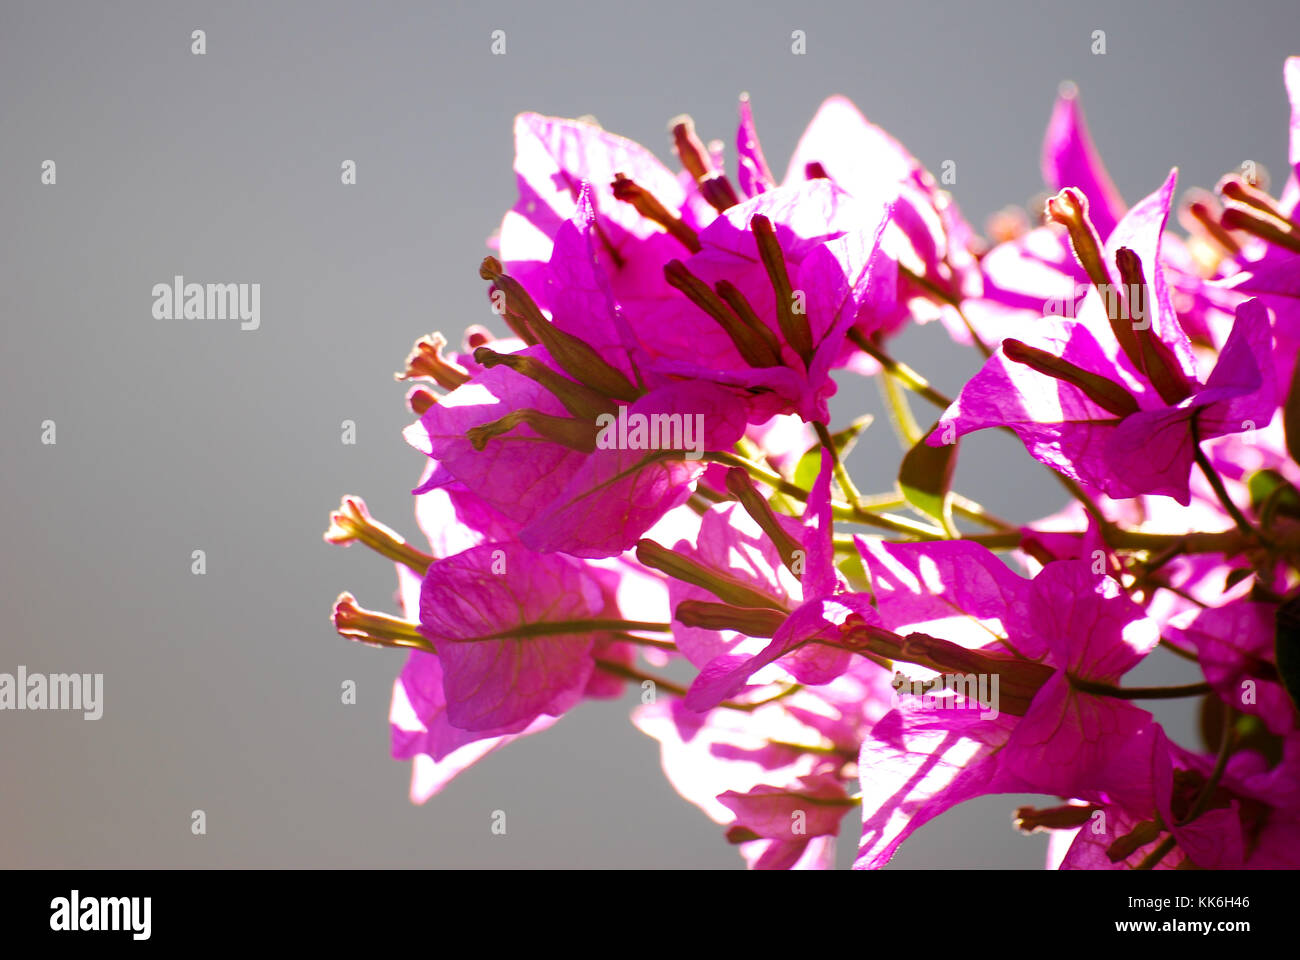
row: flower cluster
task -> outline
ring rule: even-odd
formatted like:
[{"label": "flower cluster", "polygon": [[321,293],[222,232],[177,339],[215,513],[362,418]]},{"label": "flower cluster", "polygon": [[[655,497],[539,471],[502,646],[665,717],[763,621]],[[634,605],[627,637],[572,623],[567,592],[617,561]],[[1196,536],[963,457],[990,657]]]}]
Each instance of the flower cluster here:
[{"label": "flower cluster", "polygon": [[[345,497],[325,536],[332,543],[362,542],[396,563],[402,615],[365,610],[347,593],[334,606],[334,626],[346,637],[410,651],[393,691],[392,753],[413,761],[412,800],[422,803],[488,752],[543,730],[585,701],[641,694],[631,722],[659,743],[671,785],[718,823],[752,868],[825,867],[849,811],[862,821],[857,867],[883,866],[913,830],[965,800],[992,793],[1039,793],[1057,801],[1015,811],[1018,829],[1051,831],[1049,865],[1065,868],[1300,867],[1300,375],[1300,57],[1286,62],[1292,166],[1278,200],[1255,165],[1175,200],[1176,171],[1133,206],[1125,205],[1091,142],[1074,90],[1063,88],[1049,122],[1041,163],[1050,197],[1038,223],[1008,210],[980,238],[937,182],[902,146],[840,97],[822,104],[779,181],[763,156],[749,102],[742,98],[730,172],[724,144],[703,142],[685,116],[670,126],[677,173],[640,146],[588,122],[521,114],[515,124],[517,197],[479,270],[499,329],[471,327],[457,350],[439,333],[419,339],[398,379],[410,381],[408,442],[429,458],[414,503],[428,553],[372,518],[360,497]],[[1063,510],[1023,524],[1003,520],[951,488],[961,437],[992,428],[1008,431],[1062,486]],[[863,494],[844,465],[867,422],[831,423],[837,375],[878,381],[903,446],[895,489]],[[984,363],[951,399],[891,353],[890,341],[909,324],[938,321]],[[1204,744],[1175,744],[1141,701],[1199,697]],[[1195,664],[1200,682],[1151,687],[1124,680],[1145,659]],[[934,426],[919,429],[912,405],[933,405]]]}]

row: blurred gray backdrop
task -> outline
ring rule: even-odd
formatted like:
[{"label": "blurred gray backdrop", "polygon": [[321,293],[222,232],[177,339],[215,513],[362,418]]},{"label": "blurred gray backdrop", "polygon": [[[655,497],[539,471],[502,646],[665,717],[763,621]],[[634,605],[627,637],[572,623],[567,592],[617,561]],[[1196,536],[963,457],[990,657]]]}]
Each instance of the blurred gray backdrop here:
[{"label": "blurred gray backdrop", "polygon": [[[342,641],[327,621],[333,597],[348,588],[367,606],[388,607],[395,583],[390,563],[320,540],[341,493],[361,493],[377,516],[416,536],[410,496],[424,460],[399,435],[409,418],[392,375],[418,335],[492,320],[475,267],[514,194],[511,124],[517,111],[588,115],[670,158],[666,120],[688,110],[705,138],[733,139],[737,93],[750,91],[768,159],[780,174],[801,131],[824,96],[845,93],[932,169],[956,161],[955,197],[973,223],[1042,189],[1037,150],[1059,81],[1077,81],[1096,141],[1129,203],[1152,191],[1175,163],[1185,185],[1208,185],[1247,158],[1284,172],[1287,106],[1280,76],[1285,55],[1300,52],[1300,6],[1291,0],[1246,3],[787,2],[521,3],[72,3],[0,2],[0,440],[3,444],[0,671],[103,672],[103,719],[51,712],[0,712],[0,866],[740,867],[718,828],[673,793],[659,770],[658,747],[627,723],[628,702],[584,704],[547,733],[495,753],[422,808],[407,802],[409,766],[388,758],[388,697],[403,656]],[[920,831],[894,862],[901,867],[1039,867],[1046,844],[1011,831],[1012,797],[972,802]],[[998,512],[1026,520],[1059,508],[1058,489],[1000,436],[966,442],[957,484]],[[178,274],[198,282],[260,282],[262,328],[244,332],[235,321],[154,320],[151,287]],[[951,391],[976,365],[935,327],[908,333],[895,351]],[[889,481],[898,453],[882,419],[854,454],[869,489]],[[836,415],[879,409],[873,385],[845,377]],[[1191,742],[1189,709],[1165,710],[1175,737]],[[1187,679],[1170,657],[1149,668],[1172,683]],[[509,835],[491,835],[491,810],[508,811]],[[840,861],[850,863],[857,824],[848,817]],[[340,185],[342,161],[357,162],[357,186]],[[491,31],[506,31],[507,55],[491,55]],[[806,31],[807,55],[791,55],[791,31]],[[340,443],[341,420],[357,423],[357,444]],[[191,575],[194,549],[206,550],[207,574]],[[206,55],[190,54],[194,29],[206,31]],[[343,681],[357,682],[357,704],[340,703]],[[191,834],[194,809],[206,812],[207,835]],[[56,161],[57,184],[41,184],[43,161]],[[41,443],[43,421],[56,421],[57,444]],[[1090,53],[1097,29],[1106,30],[1106,55]]]}]

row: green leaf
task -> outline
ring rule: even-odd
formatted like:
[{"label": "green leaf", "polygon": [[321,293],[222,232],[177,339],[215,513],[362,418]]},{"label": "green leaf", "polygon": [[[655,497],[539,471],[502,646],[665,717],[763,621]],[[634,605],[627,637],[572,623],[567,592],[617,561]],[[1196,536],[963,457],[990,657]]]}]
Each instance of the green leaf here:
[{"label": "green leaf", "polygon": [[809,449],[798,461],[794,474],[793,482],[798,486],[806,490],[811,488],[820,470],[821,462],[821,446],[817,445]]},{"label": "green leaf", "polygon": [[1225,579],[1225,583],[1223,591],[1225,593],[1229,591],[1238,584],[1255,573],[1254,569],[1248,568],[1236,568],[1230,571]]},{"label": "green leaf", "polygon": [[1284,686],[1295,705],[1300,709],[1300,592],[1279,606],[1275,620],[1275,656],[1278,671]]},{"label": "green leaf", "polygon": [[951,501],[949,495],[956,463],[958,445],[956,441],[936,447],[927,446],[925,438],[940,426],[937,421],[905,455],[900,466],[898,481],[903,494],[911,505],[923,513],[939,521],[950,536],[957,536],[952,520]]},{"label": "green leaf", "polygon": [[845,577],[849,584],[855,591],[864,592],[871,592],[871,582],[869,573],[861,556],[856,552],[841,556],[836,563],[837,568]]},{"label": "green leaf", "polygon": [[1283,422],[1287,449],[1293,461],[1300,463],[1300,369],[1293,376],[1286,400],[1283,407]]},{"label": "green leaf", "polygon": [[1279,515],[1300,519],[1300,492],[1276,470],[1266,469],[1255,472],[1247,480],[1252,510],[1265,528],[1269,526],[1273,517]]},{"label": "green leaf", "polygon": [[[832,443],[841,460],[845,459],[855,446],[858,438],[872,423],[874,418],[868,413],[855,420],[843,429],[831,434]],[[808,449],[801,457],[796,466],[793,482],[806,490],[811,488],[820,470],[821,462],[821,444],[818,443]]]}]

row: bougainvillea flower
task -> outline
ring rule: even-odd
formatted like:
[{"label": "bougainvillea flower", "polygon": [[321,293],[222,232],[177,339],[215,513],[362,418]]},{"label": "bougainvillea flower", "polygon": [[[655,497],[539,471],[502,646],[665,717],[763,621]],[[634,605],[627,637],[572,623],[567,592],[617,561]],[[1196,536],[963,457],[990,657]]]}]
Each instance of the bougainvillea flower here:
[{"label": "bougainvillea flower", "polygon": [[[891,332],[909,316],[902,303],[915,293],[900,293],[896,262],[902,256],[923,282],[961,289],[952,271],[971,272],[974,262],[968,250],[972,235],[947,196],[911,156],[840,97],[823,104],[798,147],[785,183],[778,187],[768,171],[747,101],[742,101],[738,138],[738,192],[684,119],[672,127],[683,174],[675,178],[647,150],[587,123],[523,114],[516,123],[516,163],[521,197],[503,224],[499,245],[507,271],[525,284],[540,307],[563,326],[561,296],[574,285],[557,265],[568,223],[585,216],[591,221],[592,256],[605,279],[601,290],[615,305],[622,347],[714,371],[753,367],[748,380],[779,393],[803,415],[825,418],[822,391],[829,366],[857,365],[867,374],[876,368],[844,340],[840,331],[857,324],[860,333]],[[775,225],[792,289],[813,296],[822,289],[836,301],[808,311],[819,356],[793,363],[772,315],[773,289],[760,270],[755,278],[750,222],[759,213]],[[738,297],[742,332],[748,313],[757,313],[776,338],[764,333],[738,356],[734,336],[711,321],[677,293],[684,281],[664,269],[693,252],[684,267],[687,281],[698,265],[710,284],[731,283],[728,304]],[[809,278],[798,275],[810,239],[830,240],[848,232],[857,238],[831,248],[820,270]],[[871,290],[861,289],[862,255],[875,249],[880,209],[896,209],[898,218],[885,225],[884,255],[873,261]],[[743,258],[721,266],[742,269],[740,279],[709,267],[710,246]],[[810,186],[831,187],[843,214],[819,208],[824,190],[803,196]],[[843,286],[854,293],[851,316],[842,316]],[[795,353],[809,353],[795,342]]]},{"label": "bougainvillea flower", "polygon": [[[412,649],[394,687],[390,717],[393,757],[412,760],[412,801],[423,803],[471,765],[516,738],[547,730],[559,717],[545,713],[492,727],[467,729],[450,722],[444,665],[438,654]],[[416,519],[427,536],[435,557],[451,558],[485,545],[492,570],[499,571],[493,584],[506,589],[510,556],[521,556],[521,547],[509,545],[518,527],[454,480],[433,488],[416,498]],[[600,591],[599,609],[606,616],[623,616],[637,622],[661,622],[667,619],[668,597],[663,577],[628,555],[582,562],[579,578],[588,595],[593,585]],[[636,661],[631,644],[611,639],[606,631],[591,633],[590,657],[613,667],[631,667]],[[420,621],[422,578],[406,564],[396,563],[403,612],[408,620]],[[626,681],[616,673],[594,668],[582,690],[582,699],[611,699],[621,695]],[[678,536],[691,513],[678,511],[667,516],[651,531],[663,537]],[[533,678],[523,673],[512,682],[533,683]],[[561,566],[566,582],[573,577],[567,567]],[[438,470],[431,460],[425,477]],[[544,566],[553,560],[536,558]],[[587,668],[579,663],[578,674]]]},{"label": "bougainvillea flower", "polygon": [[[1106,319],[1107,307],[1094,291],[1078,320],[1043,318],[1021,340],[1008,340],[963,389],[927,441],[933,446],[990,425],[1011,427],[1036,459],[1117,499],[1146,493],[1169,495],[1185,506],[1189,501],[1188,479],[1199,440],[1251,429],[1270,420],[1275,409],[1272,370],[1260,360],[1270,354],[1268,319],[1259,303],[1248,301],[1237,308],[1237,321],[1216,365],[1203,384],[1198,383],[1186,336],[1171,311],[1159,259],[1159,244],[1174,185],[1173,174],[1162,189],[1132,209],[1115,229],[1107,249],[1135,251],[1140,263],[1155,265],[1146,300],[1145,342],[1134,332],[1136,347],[1123,346]],[[1139,349],[1163,355],[1141,373],[1128,354]],[[1111,289],[1136,289],[1116,282]]]},{"label": "bougainvillea flower", "polygon": [[558,550],[580,557],[604,557],[627,549],[662,516],[688,499],[692,484],[708,466],[700,457],[704,451],[728,450],[744,432],[744,405],[730,392],[707,383],[686,381],[654,390],[625,408],[629,423],[639,418],[650,424],[683,422],[688,432],[694,423],[694,448],[683,450],[680,446],[666,445],[667,449],[646,449],[632,444],[596,450],[586,458],[579,473],[571,477],[547,510],[524,529],[520,539],[535,550]]},{"label": "bougainvillea flower", "polygon": [[[472,327],[457,351],[439,333],[420,338],[406,361],[408,440],[427,456],[414,507],[431,552],[414,547],[349,496],[331,517],[328,543],[361,543],[397,565],[404,618],[362,608],[346,592],[334,603],[333,626],[344,637],[407,652],[390,710],[393,755],[413,761],[411,797],[421,803],[490,752],[549,727],[582,701],[618,699],[640,684],[634,724],[658,741],[669,782],[721,826],[751,869],[830,867],[845,815],[862,808],[858,868],[882,867],[914,830],[967,799],[1000,792],[1057,795],[1062,805],[1016,811],[1020,830],[1052,830],[1048,864],[1065,868],[1272,867],[1300,863],[1300,738],[1288,652],[1300,587],[1300,470],[1295,398],[1280,405],[1276,381],[1291,376],[1299,335],[1300,182],[1294,171],[1278,201],[1246,169],[1179,205],[1186,243],[1167,231],[1176,177],[1129,209],[1100,160],[1072,89],[1058,97],[1043,146],[1042,174],[1053,196],[1040,229],[1005,212],[991,225],[992,245],[974,236],[935,177],[843,97],[826,100],[799,142],[784,180],[774,177],[745,97],[733,148],[703,142],[686,116],[670,123],[675,168],[594,123],[522,114],[515,123],[517,198],[479,271],[503,337]],[[903,388],[948,408],[925,442],[936,448],[988,426],[1011,430],[1034,459],[1063,475],[1075,502],[1039,521],[1004,520],[952,488],[956,453],[919,449]],[[838,371],[888,375],[890,412],[907,453],[893,489],[861,494],[848,474],[848,447],[869,417],[831,426],[830,399]],[[986,361],[951,403],[883,344],[905,324],[938,318]],[[1138,700],[1200,697],[1203,751],[1175,744]],[[1200,668],[1204,681],[1162,688],[1124,684],[1157,643]],[[1285,67],[1292,108],[1292,166],[1300,165],[1300,57]],[[851,538],[835,522],[865,523],[886,535]],[[689,686],[667,670],[694,669]]]},{"label": "bougainvillea flower", "polygon": [[[474,763],[518,737],[540,732],[553,725],[557,717],[545,715],[519,721],[496,729],[466,730],[453,726],[448,719],[442,667],[437,655],[413,649],[394,684],[390,715],[392,757],[412,761],[411,800],[423,804]],[[416,517],[436,556],[451,556],[493,539],[493,535],[504,535],[510,522],[453,481],[416,498]],[[408,620],[419,622],[422,578],[406,564],[395,563],[403,612]],[[431,461],[426,473],[436,469]]]},{"label": "bougainvillea flower", "polygon": [[[557,496],[568,478],[578,472],[585,454],[559,442],[547,442],[524,423],[515,431],[494,438],[479,449],[468,434],[471,429],[488,426],[513,413],[530,409],[542,417],[563,417],[568,413],[558,398],[537,381],[520,375],[502,364],[479,373],[428,409],[417,424],[406,430],[407,441],[437,461],[441,468],[433,482],[459,481],[482,500],[517,523],[526,523]],[[532,361],[554,372],[554,366],[544,347],[536,346],[510,354]],[[432,487],[420,487],[415,493],[423,493]]]},{"label": "bougainvillea flower", "polygon": [[621,423],[654,425],[657,439],[630,434],[630,442],[598,450],[598,421],[572,419],[563,403],[540,382],[514,371],[509,363],[532,362],[557,379],[561,377],[544,347],[524,348],[459,387],[429,409],[407,433],[408,440],[442,466],[417,493],[454,478],[488,504],[521,526],[520,539],[531,548],[589,557],[614,556],[631,546],[653,523],[688,497],[692,483],[708,465],[700,458],[705,451],[729,449],[745,430],[745,409],[739,398],[724,388],[701,382],[671,383],[643,395],[621,410],[615,405],[604,411]]},{"label": "bougainvillea flower", "polygon": [[[533,281],[546,272],[559,228],[577,214],[583,182],[605,187],[620,173],[636,182],[698,231],[717,213],[701,196],[691,177],[674,175],[651,152],[635,142],[607,132],[594,123],[524,113],[515,122],[515,165],[519,197],[500,227],[499,250],[508,271],[532,290],[542,309],[550,309],[547,285]],[[662,285],[659,269],[671,256],[680,256],[678,243],[660,227],[604,188],[592,192],[597,229],[604,254],[625,268],[613,272],[613,282],[621,296],[633,291],[644,278]],[[665,296],[669,291],[665,284],[659,291]]]},{"label": "bougainvillea flower", "polygon": [[[391,734],[391,754],[395,759],[412,761],[410,796],[413,803],[423,803],[438,793],[457,776],[487,755],[520,736],[540,732],[553,724],[558,718],[544,715],[496,730],[469,731],[454,727],[448,720],[441,664],[435,654],[413,649],[394,684],[389,719]],[[405,565],[396,564],[402,608],[408,618],[418,620],[421,578]],[[441,512],[448,515],[451,508],[445,507]]]},{"label": "bougainvillea flower", "polygon": [[1079,828],[1059,867],[1063,869],[1175,869],[1185,865],[1205,869],[1276,869],[1293,865],[1300,854],[1300,821],[1295,807],[1300,760],[1300,740],[1293,734],[1284,741],[1279,761],[1272,765],[1253,749],[1240,750],[1230,759],[1217,783],[1211,783],[1215,757],[1192,753],[1170,742],[1157,725],[1135,737],[1129,748],[1116,757],[1115,781],[1124,785],[1104,802],[1096,803],[1089,823]]},{"label": "bougainvillea flower", "polygon": [[[891,262],[900,264],[930,287],[957,294],[974,292],[976,265],[972,251],[974,235],[947,192],[940,189],[934,177],[893,137],[867,120],[852,102],[843,97],[830,97],[820,107],[795,148],[784,184],[788,185],[812,177],[827,177],[858,200],[882,200],[892,203],[896,213],[882,242]],[[862,332],[893,334],[911,314],[920,322],[931,318],[905,308],[907,301],[924,293],[924,288],[905,276],[899,278],[898,306],[888,315],[878,315],[872,328]]]},{"label": "bougainvillea flower", "polygon": [[[1243,597],[1251,588],[1250,580],[1243,575],[1251,569],[1249,558],[1239,552],[1229,557],[1221,553],[1175,553],[1162,559],[1159,569],[1145,574],[1139,565],[1133,573],[1141,575],[1131,588],[1141,595],[1148,617],[1163,627],[1177,616]],[[1229,530],[1234,524],[1206,480],[1198,473],[1192,475],[1190,504],[1183,508],[1167,497],[1147,496],[1117,501],[1101,496],[1096,504],[1110,524],[1146,535],[1169,537],[1173,544],[1183,535]],[[1024,527],[1024,544],[1032,549],[1035,558],[1021,558],[1028,568],[1035,571],[1044,559],[1096,559],[1098,550],[1113,558],[1113,550],[1101,540],[1094,518],[1075,500],[1060,512]],[[1233,438],[1224,438],[1209,445],[1212,449]],[[1237,570],[1236,580],[1228,579]],[[1233,482],[1233,489],[1243,485]]]},{"label": "bougainvillea flower", "polygon": [[420,632],[434,644],[442,667],[449,723],[463,730],[488,730],[535,719],[540,714],[559,716],[579,699],[591,675],[593,635],[580,623],[601,618],[607,603],[597,581],[577,561],[558,555],[532,553],[514,543],[488,543],[432,563],[424,577],[420,600]]},{"label": "bougainvillea flower", "polygon": [[890,220],[891,206],[858,202],[824,178],[768,191],[723,212],[700,236],[700,251],[680,264],[681,284],[696,302],[690,305],[696,316],[719,315],[723,309],[720,297],[708,298],[708,290],[722,290],[750,316],[750,324],[710,351],[708,338],[699,337],[691,354],[659,360],[654,369],[745,388],[754,394],[751,418],[759,422],[773,415],[795,413],[807,421],[829,422],[827,401],[837,388],[829,374],[845,354],[847,331],[859,322],[874,325],[880,303],[892,300],[894,279],[880,253],[881,236]]},{"label": "bougainvillea flower", "polygon": [[[1076,316],[1089,289],[1090,278],[1073,253],[1065,230],[1058,224],[1050,223],[1006,237],[980,259],[981,295],[967,301],[963,309],[975,332],[992,345],[1045,317]],[[1128,210],[1094,145],[1075,89],[1069,84],[1058,94],[1043,142],[1040,160],[1044,181],[1051,192],[1072,189],[1087,199],[1089,217],[1101,241],[1108,241]],[[1199,274],[1195,260],[1179,237],[1167,233],[1160,242],[1159,257],[1171,293],[1170,302],[1184,331],[1191,337],[1220,344],[1232,321],[1233,310],[1244,296],[1208,282]],[[947,325],[955,340],[970,343],[970,333],[959,319],[949,318]]]},{"label": "bougainvillea flower", "polygon": [[[1245,200],[1245,218],[1236,222],[1224,219],[1225,225],[1248,225],[1257,231],[1255,224],[1262,222],[1266,239],[1243,233],[1235,234],[1243,241],[1233,260],[1239,271],[1223,281],[1223,286],[1239,293],[1260,298],[1272,313],[1276,346],[1274,353],[1278,383],[1284,391],[1292,382],[1300,349],[1300,239],[1297,235],[1297,225],[1300,221],[1300,86],[1300,57],[1289,57],[1285,63],[1284,78],[1291,109],[1289,129],[1289,160],[1291,169],[1281,201],[1275,202],[1239,179],[1220,188]],[[1261,218],[1260,205],[1269,212]],[[1274,225],[1276,232],[1267,231],[1267,225]]]},{"label": "bougainvillea flower", "polygon": [[838,834],[840,823],[847,810],[855,806],[838,778],[828,773],[811,777],[802,777],[793,783],[783,786],[760,785],[744,793],[729,791],[719,795],[718,800],[737,814],[732,836],[752,836],[759,841],[770,841],[752,866],[761,869],[778,869],[792,867],[805,853],[810,843],[817,838],[832,838]]},{"label": "bougainvillea flower", "polygon": [[1258,716],[1273,733],[1282,735],[1296,728],[1296,709],[1280,680],[1275,659],[1277,605],[1244,598],[1221,606],[1202,609],[1194,615],[1184,615],[1166,631],[1170,639],[1196,652],[1206,679],[1224,702],[1242,713]]},{"label": "bougainvillea flower", "polygon": [[668,379],[694,378],[747,390],[750,422],[762,422],[774,415],[797,413],[806,420],[829,420],[826,401],[836,388],[828,373],[854,356],[845,336],[851,326],[873,331],[895,307],[896,278],[890,258],[880,253],[880,238],[889,221],[889,205],[855,200],[825,178],[773,189],[727,208],[685,246],[673,250],[658,265],[658,275],[634,283],[627,264],[614,264],[601,254],[597,216],[584,197],[601,193],[599,187],[584,188],[575,217],[558,228],[549,265],[535,272],[534,285],[546,291],[537,301],[550,303],[552,324],[589,344],[609,364],[652,389]]},{"label": "bougainvillea flower", "polygon": [[[781,556],[771,539],[737,502],[717,505],[705,512],[693,542],[687,539],[679,540],[672,549],[681,556],[725,576],[729,584],[752,590],[755,596],[748,604],[752,607],[766,600],[771,609],[787,611],[797,605],[801,590],[797,576],[784,566]],[[737,651],[737,647],[747,642],[747,652],[756,653],[767,643],[760,638],[748,638],[742,630],[684,621],[674,618],[673,633],[678,651],[697,668],[702,668],[717,657]],[[667,582],[671,607],[675,611],[683,604],[716,603],[719,597],[706,586],[673,578]],[[800,529],[795,519],[774,515],[778,524],[793,538],[799,535]]]},{"label": "bougainvillea flower", "polygon": [[[874,664],[861,659],[829,684],[794,689],[745,710],[726,705],[701,713],[688,709],[680,699],[664,699],[636,708],[633,724],[660,743],[664,772],[677,792],[704,811],[713,821],[729,827],[728,836],[753,869],[829,868],[834,862],[834,837],[843,818],[855,807],[847,801],[847,792],[857,784],[854,768],[860,741],[890,707],[888,676]],[[795,797],[810,790],[813,796],[828,802],[799,804]],[[766,815],[762,823],[754,822],[757,814]]]},{"label": "bougainvillea flower", "polygon": [[1013,574],[993,555],[973,545],[955,542],[908,546],[860,540],[877,597],[881,620],[891,629],[939,629],[955,638],[956,651],[933,643],[936,667],[950,663],[957,674],[980,672],[1000,675],[1001,702],[995,717],[968,710],[894,710],[881,721],[864,744],[859,762],[863,789],[864,833],[857,866],[881,867],[914,829],[958,803],[986,793],[1033,792],[1085,797],[1095,787],[1116,750],[1152,722],[1150,714],[1125,701],[1090,691],[1113,685],[1159,641],[1158,629],[1109,577],[1093,573],[1088,560],[1051,562],[1030,582]]},{"label": "bougainvillea flower", "polygon": [[1073,86],[1067,85],[1060,92],[1055,103],[1043,143],[1041,165],[1044,182],[1054,192],[1070,187],[1079,189],[1088,199],[1092,220],[1103,240],[1107,239],[1128,209],[1102,161],[1087,127],[1077,93]]},{"label": "bougainvillea flower", "polygon": [[825,456],[808,500],[798,547],[788,547],[783,560],[798,573],[797,585],[778,580],[753,592],[772,597],[769,608],[777,614],[770,640],[757,654],[727,652],[711,659],[694,680],[685,699],[688,708],[703,711],[741,692],[755,674],[770,664],[777,663],[802,683],[824,684],[843,673],[851,659],[850,651],[840,644],[842,632],[852,618],[855,622],[878,622],[868,596],[849,592],[833,563],[830,490],[831,457]]},{"label": "bougainvillea flower", "polygon": [[[751,869],[826,869],[834,864],[834,834],[849,805],[827,805],[820,811],[835,815],[835,824],[814,823],[825,832],[795,834],[790,828],[795,821],[786,819],[786,836],[765,837],[738,823],[738,803],[726,801],[759,790],[781,793],[798,786],[803,776],[821,776],[830,781],[825,788],[844,790],[829,774],[853,758],[851,753],[839,757],[824,751],[816,733],[781,709],[782,700],[744,712],[723,707],[702,715],[686,709],[679,699],[671,699],[636,708],[632,721],[640,730],[660,742],[663,770],[679,794],[702,809],[714,822],[731,827],[727,838],[736,843]],[[807,705],[814,696],[802,692],[796,695]],[[815,751],[799,750],[800,744],[811,744]]]}]

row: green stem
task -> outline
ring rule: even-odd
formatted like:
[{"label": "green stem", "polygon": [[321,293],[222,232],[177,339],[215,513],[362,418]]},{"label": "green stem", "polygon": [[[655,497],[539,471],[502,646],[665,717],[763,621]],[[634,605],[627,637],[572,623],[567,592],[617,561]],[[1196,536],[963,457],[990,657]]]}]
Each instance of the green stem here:
[{"label": "green stem", "polygon": [[908,506],[906,498],[896,492],[886,494],[860,495],[858,502],[861,507],[872,510],[885,509],[895,509]]},{"label": "green stem", "polygon": [[[594,657],[595,666],[608,673],[638,682],[647,682],[653,683],[657,691],[662,691],[674,696],[683,697],[688,693],[687,688],[668,680],[639,670],[617,662]],[[750,713],[759,707],[788,696],[802,688],[796,684],[786,688],[775,695],[762,700],[746,703],[734,701],[721,701],[718,707]]]},{"label": "green stem", "polygon": [[1069,682],[1073,688],[1082,692],[1128,700],[1149,699],[1173,699],[1203,695],[1212,691],[1211,685],[1205,682],[1169,687],[1135,687],[1123,688],[1087,680],[1073,676],[1068,676]]},{"label": "green stem", "polygon": [[807,502],[809,494],[806,490],[786,480],[774,472],[750,460],[725,451],[708,451],[703,454],[704,460],[729,466],[736,466],[745,469],[751,477],[761,481],[776,490],[801,502]]},{"label": "green stem", "polygon": [[922,432],[907,402],[905,394],[899,385],[900,381],[887,371],[880,379],[879,383],[885,403],[890,415],[890,419],[904,451],[910,450],[921,438]]},{"label": "green stem", "polygon": [[840,756],[852,759],[856,758],[856,754],[852,754],[836,747],[830,746],[804,744],[780,740],[769,740],[770,745],[782,747],[796,751],[828,756]]},{"label": "green stem", "polygon": [[668,652],[677,652],[678,648],[674,642],[639,636],[628,633],[615,633],[615,639],[622,642],[626,642],[662,650]]},{"label": "green stem", "polygon": [[[1248,538],[1236,529],[1214,532],[1201,532],[1186,534],[1163,534],[1114,528],[1107,534],[1107,542],[1115,549],[1142,551],[1161,551],[1175,544],[1183,544],[1185,554],[1223,553],[1231,555],[1242,551],[1254,543],[1254,537]],[[963,539],[995,549],[1010,549],[1018,546],[1022,537],[1019,531],[967,534]],[[1300,549],[1300,531],[1289,536],[1284,543],[1292,549]]]},{"label": "green stem", "polygon": [[1012,532],[1017,531],[1017,527],[1009,521],[1004,519],[989,511],[977,502],[956,493],[950,493],[953,510],[958,513],[1001,532]]},{"label": "green stem", "polygon": [[1199,657],[1194,652],[1190,651],[1178,644],[1164,638],[1160,638],[1159,645],[1163,648],[1168,650],[1175,655],[1194,663],[1199,663]]},{"label": "green stem", "polygon": [[909,389],[941,408],[946,408],[952,404],[953,400],[935,389],[922,375],[906,364],[896,360],[854,327],[849,333],[850,339],[861,349],[878,362],[885,371],[895,377]]},{"label": "green stem", "polygon": [[1192,436],[1195,461],[1210,484],[1218,500],[1243,534],[1252,538],[1258,535],[1250,523],[1230,497],[1218,473],[1205,455],[1200,445],[1197,417],[1192,419]]},{"label": "green stem", "polygon": [[[1227,706],[1224,711],[1224,720],[1221,741],[1214,768],[1198,795],[1186,817],[1177,823],[1180,828],[1189,824],[1205,812],[1224,773],[1232,751],[1234,736],[1235,711]],[[1136,869],[1145,870],[1154,869],[1175,847],[1177,843],[1176,837],[1171,833],[1146,857],[1139,863]]]},{"label": "green stem", "polygon": [[979,336],[971,322],[962,309],[962,300],[935,284],[927,278],[914,272],[900,263],[899,272],[910,279],[940,302],[952,307],[958,314],[971,337],[973,343],[986,359],[992,355],[992,351]]},{"label": "green stem", "polygon": [[832,504],[833,519],[856,523],[907,535],[913,539],[930,540],[948,539],[946,533],[940,528],[910,520],[904,517],[890,514],[879,514],[840,504]]},{"label": "green stem", "polygon": [[[944,539],[944,532],[938,528],[915,522],[903,517],[875,513],[862,508],[832,501],[832,511],[835,519],[864,524],[923,539]],[[807,502],[809,495],[807,491],[749,460],[724,451],[712,451],[704,453],[704,459],[717,463],[744,468],[752,477],[801,502]]]},{"label": "green stem", "polygon": [[[1096,520],[1104,538],[1109,542],[1109,534],[1114,529],[1113,525],[1104,515],[1094,500],[1077,482],[1052,468],[1044,465],[1069,494],[1084,507],[1087,512]],[[1013,430],[1008,427],[1003,427],[1008,431],[1015,435]]]},{"label": "green stem", "polygon": [[481,640],[510,639],[542,636],[604,631],[637,631],[671,633],[671,625],[667,623],[595,618],[560,621],[544,621],[521,624],[516,627],[493,634],[456,642],[475,642]]},{"label": "green stem", "polygon": [[1163,840],[1158,846],[1139,863],[1135,869],[1142,870],[1151,870],[1163,860],[1176,846],[1176,839],[1171,835]]},{"label": "green stem", "polygon": [[1205,812],[1214,792],[1224,773],[1231,753],[1234,739],[1235,709],[1225,705],[1222,737],[1214,768],[1185,819],[1179,822],[1178,826],[1185,826]]},{"label": "green stem", "polygon": [[831,458],[832,468],[834,475],[850,505],[858,509],[862,509],[862,499],[860,494],[841,460],[827,426],[820,422],[814,422],[814,428],[820,441],[825,455]]}]

